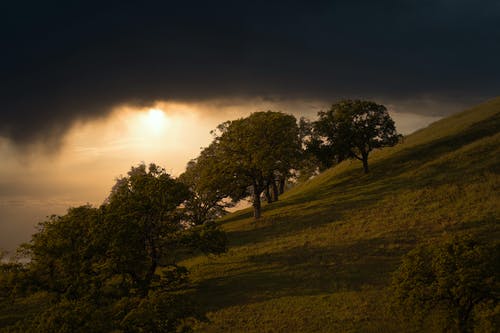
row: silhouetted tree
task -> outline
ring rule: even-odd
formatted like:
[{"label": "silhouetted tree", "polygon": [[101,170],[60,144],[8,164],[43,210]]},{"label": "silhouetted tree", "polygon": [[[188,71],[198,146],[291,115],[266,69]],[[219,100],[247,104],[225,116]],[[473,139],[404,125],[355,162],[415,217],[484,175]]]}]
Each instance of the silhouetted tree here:
[{"label": "silhouetted tree", "polygon": [[300,136],[302,144],[302,156],[299,168],[300,178],[304,180],[307,179],[315,173],[317,168],[319,172],[329,168],[333,165],[336,158],[336,150],[332,148],[324,138],[319,135],[319,131],[314,128],[315,123],[303,117],[299,121]]},{"label": "silhouetted tree", "polygon": [[[314,136],[310,145],[310,149],[318,156],[325,156],[324,160],[327,161],[334,155],[338,161],[351,157],[355,158],[362,161],[365,174],[369,172],[368,161],[368,157],[370,152],[375,149],[395,145],[399,141],[401,137],[396,131],[394,123],[384,106],[369,101],[353,100],[346,100],[335,104],[327,111],[322,111],[318,113],[319,118],[313,125]],[[327,152],[331,152],[329,156]]]}]

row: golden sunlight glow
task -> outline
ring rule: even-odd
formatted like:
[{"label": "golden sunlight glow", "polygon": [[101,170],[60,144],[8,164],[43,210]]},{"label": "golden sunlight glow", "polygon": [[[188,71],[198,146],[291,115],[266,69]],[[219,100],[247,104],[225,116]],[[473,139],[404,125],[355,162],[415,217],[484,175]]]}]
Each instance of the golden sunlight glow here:
[{"label": "golden sunlight glow", "polygon": [[105,184],[111,187],[115,177],[126,172],[132,165],[136,165],[142,161],[147,163],[154,162],[166,168],[168,172],[177,175],[183,172],[187,162],[198,155],[201,147],[207,146],[211,139],[210,130],[214,128],[221,122],[223,118],[199,106],[185,103],[165,102],[160,102],[147,108],[142,108],[126,105],[117,107],[111,115],[102,121],[83,123],[75,127],[68,135],[66,139],[64,165],[78,168],[82,165],[99,164],[103,174],[99,183]]},{"label": "golden sunlight glow", "polygon": [[[0,184],[8,184],[16,191],[7,197],[0,194],[0,244],[8,249],[14,249],[19,243],[28,241],[35,225],[46,216],[53,214],[63,214],[69,206],[76,206],[88,203],[98,205],[103,202],[119,175],[124,175],[131,167],[143,162],[154,162],[164,167],[170,174],[177,176],[183,172],[188,161],[198,156],[201,147],[207,147],[213,138],[209,132],[224,121],[239,118],[259,110],[285,110],[298,116],[304,115],[314,119],[315,115],[321,108],[321,104],[309,102],[275,105],[271,101],[255,100],[249,101],[216,100],[202,103],[186,103],[171,101],[159,101],[147,107],[139,107],[132,105],[117,106],[109,116],[98,120],[78,123],[70,130],[64,140],[64,145],[57,155],[34,152],[28,156],[0,138],[0,155],[2,159],[0,166]],[[428,117],[395,111],[393,115],[400,132],[410,132],[434,119]],[[9,225],[2,221],[12,221]]]},{"label": "golden sunlight glow", "polygon": [[144,128],[144,130],[153,132],[151,133],[157,135],[166,129],[169,124],[169,120],[166,116],[163,110],[154,108],[156,109],[151,109],[144,115],[141,118]]}]

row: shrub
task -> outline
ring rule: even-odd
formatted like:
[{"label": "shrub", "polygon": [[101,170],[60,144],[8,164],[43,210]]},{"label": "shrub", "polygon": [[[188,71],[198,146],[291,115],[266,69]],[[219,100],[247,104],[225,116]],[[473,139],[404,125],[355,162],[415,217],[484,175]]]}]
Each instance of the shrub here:
[{"label": "shrub", "polygon": [[432,312],[433,316],[439,316],[446,329],[456,330],[460,332],[469,332],[475,325],[475,321],[485,320],[495,317],[484,315],[498,305],[500,266],[500,245],[482,245],[470,237],[455,237],[433,245],[419,246],[411,251],[403,258],[403,262],[393,276],[394,303],[417,321],[422,321]]}]

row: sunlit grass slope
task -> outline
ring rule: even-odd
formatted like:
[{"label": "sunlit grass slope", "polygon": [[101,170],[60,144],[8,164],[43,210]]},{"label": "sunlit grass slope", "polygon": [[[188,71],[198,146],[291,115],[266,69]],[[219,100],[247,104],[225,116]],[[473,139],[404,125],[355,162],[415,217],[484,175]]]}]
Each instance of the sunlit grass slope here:
[{"label": "sunlit grass slope", "polygon": [[200,332],[318,332],[401,331],[400,323],[383,309],[391,274],[400,262],[401,257],[418,243],[438,241],[444,234],[473,233],[486,240],[499,238],[500,194],[500,99],[495,99],[474,108],[439,121],[409,136],[398,146],[373,153],[370,159],[371,174],[364,175],[359,161],[348,161],[291,190],[277,202],[264,207],[262,219],[256,223],[252,220],[250,210],[239,211],[226,217],[221,223],[228,234],[230,245],[228,254],[218,257],[196,257],[187,262],[195,285],[194,296],[208,312],[209,321],[197,327]]}]

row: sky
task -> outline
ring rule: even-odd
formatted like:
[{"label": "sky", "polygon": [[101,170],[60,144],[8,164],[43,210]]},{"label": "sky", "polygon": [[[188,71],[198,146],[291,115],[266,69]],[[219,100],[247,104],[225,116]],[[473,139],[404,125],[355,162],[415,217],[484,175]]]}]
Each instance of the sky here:
[{"label": "sky", "polygon": [[500,90],[500,3],[496,1],[449,0],[393,1],[183,1],[99,1],[11,1],[0,4],[0,33],[2,44],[0,57],[0,248],[11,250],[21,242],[28,240],[35,224],[51,213],[61,214],[70,206],[87,203],[98,204],[104,200],[116,177],[141,162],[156,162],[175,175],[211,141],[210,130],[223,121],[244,116],[252,112],[270,109],[311,118],[334,102],[346,98],[370,99],[387,106],[400,132],[409,133],[433,121],[498,95]]}]

